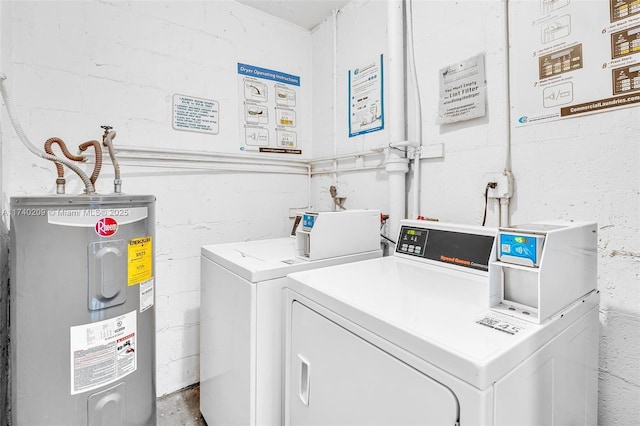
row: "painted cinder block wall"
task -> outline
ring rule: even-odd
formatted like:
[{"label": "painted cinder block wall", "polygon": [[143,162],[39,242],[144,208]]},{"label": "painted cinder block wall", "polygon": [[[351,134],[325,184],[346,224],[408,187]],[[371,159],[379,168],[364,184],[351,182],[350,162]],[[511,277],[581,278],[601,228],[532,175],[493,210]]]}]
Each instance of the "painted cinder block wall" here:
[{"label": "painted cinder block wall", "polygon": [[[175,3],[107,2],[92,4],[67,3],[65,10],[45,3],[0,4],[0,67],[14,79],[11,86],[24,127],[33,139],[43,139],[54,134],[74,142],[97,137],[105,119],[120,130],[116,143],[202,150],[231,148],[237,127],[235,62],[252,60],[277,69],[279,64],[313,82],[313,157],[364,150],[385,144],[384,131],[365,140],[345,137],[345,70],[360,65],[361,59],[386,52],[386,7],[383,2],[367,1],[351,3],[338,14],[336,63],[334,70],[332,23],[330,18],[309,35],[306,31],[230,2],[190,2],[188,7]],[[511,144],[516,191],[512,204],[512,223],[553,218],[598,220],[599,226],[599,287],[602,293],[601,318],[599,425],[639,424],[640,374],[640,293],[637,288],[640,250],[637,236],[640,229],[638,107],[513,130]],[[423,92],[423,144],[444,143],[445,158],[422,161],[421,214],[464,223],[479,223],[482,216],[482,174],[501,170],[507,134],[506,47],[503,1],[414,2],[418,78]],[[197,381],[199,284],[198,251],[200,244],[286,235],[288,207],[303,206],[307,203],[306,178],[222,173],[165,172],[137,167],[125,172],[125,191],[158,195],[158,394],[165,394]],[[437,126],[435,117],[438,69],[481,52],[487,53],[488,113],[484,118],[457,125]],[[54,175],[50,165],[30,158],[18,145],[3,110],[1,123],[3,208],[10,195],[52,192]],[[178,91],[215,98],[232,110],[220,136],[212,139],[192,134],[170,132],[168,97]],[[384,171],[339,174],[336,180],[348,190],[350,207],[388,208]],[[336,178],[326,175],[312,179],[313,203],[322,209],[332,207],[325,193]],[[332,94],[334,72],[339,77],[336,103]],[[280,46],[294,42],[294,52],[264,46]],[[376,43],[364,43],[363,35],[373,32]],[[489,208],[489,224],[496,224],[495,208]],[[115,89],[119,101],[102,98]],[[260,206],[260,219],[255,219],[255,206]],[[153,100],[141,105],[139,99]]]},{"label": "painted cinder block wall", "polygon": [[[500,0],[447,2],[414,0],[413,6],[417,74],[422,96],[423,145],[444,143],[445,158],[422,160],[420,214],[444,221],[481,224],[484,205],[482,179],[484,173],[503,171],[506,143],[510,140],[515,193],[511,203],[511,220],[513,224],[549,219],[593,220],[598,222],[598,287],[601,292],[598,424],[620,426],[640,423],[640,291],[638,287],[640,268],[640,159],[640,106],[521,128],[508,128],[507,45],[505,2]],[[482,52],[486,53],[487,113],[485,117],[457,124],[437,125],[438,70]],[[337,29],[338,87],[346,80],[346,70],[360,65],[354,58],[377,55],[387,47],[365,41],[375,39],[386,31],[386,6],[377,1],[354,1],[338,13]],[[374,172],[338,174],[337,181],[346,186],[349,192],[376,202],[374,195],[386,191],[384,180],[378,181]],[[336,130],[335,140],[340,151],[357,152],[367,142],[347,137],[345,106],[348,94],[343,88],[337,91],[337,124],[324,126]],[[314,56],[314,85],[329,87],[334,64],[318,61]],[[313,32],[314,43],[324,44],[333,32],[333,22],[328,20]],[[314,91],[314,109],[331,109],[334,100],[316,96]],[[415,138],[415,116],[409,99],[409,139]],[[487,224],[497,225],[496,207],[490,204]],[[321,188],[330,184],[332,176],[317,179]],[[343,52],[349,43],[357,45]],[[314,145],[314,153],[324,148]],[[407,189],[412,190],[411,177]],[[411,212],[411,193],[408,204]]]},{"label": "painted cinder block wall", "polygon": [[[310,142],[311,125],[306,122],[311,106],[311,73],[310,32],[232,1],[159,2],[121,1],[61,2],[4,2],[0,3],[0,59],[18,116],[30,140],[39,146],[52,135],[64,139],[73,153],[80,142],[101,137],[100,125],[107,124],[117,129],[116,146],[211,152],[240,153],[237,62],[247,63],[300,76],[298,140]],[[156,195],[156,261],[157,393],[161,396],[199,381],[200,246],[208,244],[288,236],[290,228],[289,208],[308,205],[308,177],[304,174],[253,173],[174,168],[175,162],[167,161],[160,167],[147,167],[122,159],[123,193]],[[10,196],[55,193],[55,170],[52,164],[29,153],[17,139],[3,106],[1,111],[2,207],[8,209]],[[174,93],[217,100],[220,105],[220,129],[218,135],[174,131],[171,126],[171,101]],[[112,193],[113,170],[105,163],[97,186],[100,193]],[[78,178],[68,174],[67,194],[81,192]],[[6,352],[4,323],[0,322],[1,353]],[[6,277],[4,273],[0,300],[5,301]],[[311,155],[305,144],[302,154]]]}]

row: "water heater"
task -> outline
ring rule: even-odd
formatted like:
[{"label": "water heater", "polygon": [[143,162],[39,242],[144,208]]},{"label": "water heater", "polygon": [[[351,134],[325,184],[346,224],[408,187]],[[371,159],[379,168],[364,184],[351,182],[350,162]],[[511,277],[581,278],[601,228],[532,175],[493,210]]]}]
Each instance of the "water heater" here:
[{"label": "water heater", "polygon": [[11,416],[13,425],[155,425],[155,356],[154,251],[155,196],[116,194],[106,195],[87,194],[74,196],[11,197],[10,268],[10,332]]}]

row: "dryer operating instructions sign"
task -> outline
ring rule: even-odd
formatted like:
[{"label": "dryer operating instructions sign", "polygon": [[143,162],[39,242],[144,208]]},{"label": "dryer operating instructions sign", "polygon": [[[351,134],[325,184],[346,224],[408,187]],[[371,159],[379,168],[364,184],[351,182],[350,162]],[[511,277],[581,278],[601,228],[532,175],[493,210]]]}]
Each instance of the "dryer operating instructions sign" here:
[{"label": "dryer operating instructions sign", "polygon": [[240,113],[241,119],[241,151],[288,154],[301,154],[298,125],[299,115],[298,111],[299,101],[300,77],[279,71],[242,63],[238,63],[238,84],[241,109]]},{"label": "dryer operating instructions sign", "polygon": [[547,1],[510,0],[510,36],[512,117],[516,120],[515,125],[521,126],[629,107],[640,107],[640,0]]}]

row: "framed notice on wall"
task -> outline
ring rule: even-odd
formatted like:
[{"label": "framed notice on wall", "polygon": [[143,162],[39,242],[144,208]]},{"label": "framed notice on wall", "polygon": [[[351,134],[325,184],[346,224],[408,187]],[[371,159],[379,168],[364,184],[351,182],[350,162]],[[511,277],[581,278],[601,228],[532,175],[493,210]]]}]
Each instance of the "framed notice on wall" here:
[{"label": "framed notice on wall", "polygon": [[602,0],[580,1],[561,0],[553,1],[510,0],[510,63],[512,116],[516,127],[609,111],[617,109],[640,106],[640,0]]},{"label": "framed notice on wall", "polygon": [[384,129],[383,86],[383,54],[378,59],[360,67],[349,70],[348,74],[349,112],[349,138],[367,133],[378,131]]}]

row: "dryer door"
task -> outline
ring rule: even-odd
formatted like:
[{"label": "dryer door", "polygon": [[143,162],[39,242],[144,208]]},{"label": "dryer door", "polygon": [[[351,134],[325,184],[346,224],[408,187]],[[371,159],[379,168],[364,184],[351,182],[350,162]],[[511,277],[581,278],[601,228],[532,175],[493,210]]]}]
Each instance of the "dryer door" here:
[{"label": "dryer door", "polygon": [[299,426],[306,425],[438,425],[456,425],[459,411],[457,398],[448,388],[342,327],[298,302],[294,302],[292,308],[291,331],[291,349],[289,367],[289,379],[288,424]]}]

